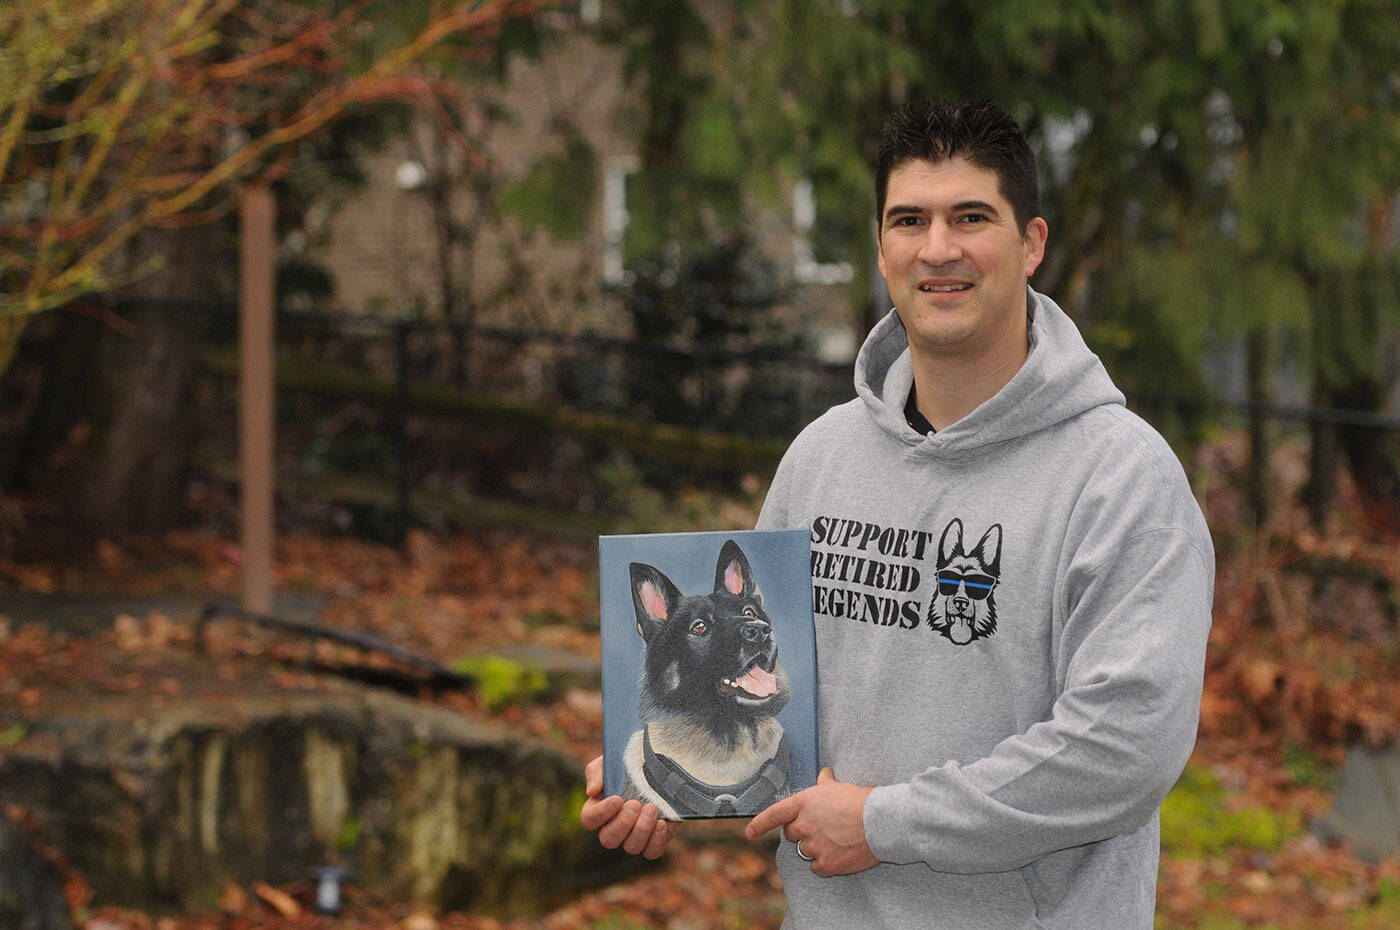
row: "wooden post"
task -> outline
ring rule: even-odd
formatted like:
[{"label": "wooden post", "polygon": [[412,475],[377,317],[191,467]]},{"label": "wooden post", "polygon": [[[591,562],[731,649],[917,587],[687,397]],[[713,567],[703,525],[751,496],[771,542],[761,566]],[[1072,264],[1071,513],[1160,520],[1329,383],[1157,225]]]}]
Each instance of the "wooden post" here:
[{"label": "wooden post", "polygon": [[265,614],[272,613],[274,361],[274,200],[266,184],[244,189],[240,206],[240,482],[241,496],[242,599],[245,609]]},{"label": "wooden post", "polygon": [[395,326],[396,378],[395,401],[393,411],[397,470],[396,523],[397,543],[404,544],[411,521],[411,452],[408,432],[409,396],[409,342],[410,328],[406,322],[400,321]]}]

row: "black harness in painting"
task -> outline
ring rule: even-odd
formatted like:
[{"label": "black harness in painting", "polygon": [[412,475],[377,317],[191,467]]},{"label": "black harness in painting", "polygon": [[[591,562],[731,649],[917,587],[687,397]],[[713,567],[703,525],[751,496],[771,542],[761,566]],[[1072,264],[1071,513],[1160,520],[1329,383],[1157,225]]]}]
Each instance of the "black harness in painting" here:
[{"label": "black harness in painting", "polygon": [[724,786],[715,786],[696,779],[671,759],[654,751],[648,733],[644,728],[643,752],[643,774],[653,790],[668,800],[679,817],[713,817],[740,816],[739,811],[751,812],[763,809],[784,795],[788,785],[787,775],[789,754],[787,738],[783,735],[773,758],[764,763],[758,772],[741,782]]}]

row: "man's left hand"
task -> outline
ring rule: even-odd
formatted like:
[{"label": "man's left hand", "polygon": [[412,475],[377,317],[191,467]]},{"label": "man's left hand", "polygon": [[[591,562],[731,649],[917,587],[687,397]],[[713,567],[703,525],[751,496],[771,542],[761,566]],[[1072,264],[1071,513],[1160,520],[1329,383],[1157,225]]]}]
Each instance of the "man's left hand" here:
[{"label": "man's left hand", "polygon": [[838,782],[829,767],[821,770],[816,785],[776,802],[756,816],[746,828],[746,836],[752,841],[778,826],[783,826],[783,834],[788,840],[798,844],[799,852],[810,859],[813,873],[823,877],[857,873],[871,868],[879,863],[867,843],[863,823],[864,806],[871,787]]}]

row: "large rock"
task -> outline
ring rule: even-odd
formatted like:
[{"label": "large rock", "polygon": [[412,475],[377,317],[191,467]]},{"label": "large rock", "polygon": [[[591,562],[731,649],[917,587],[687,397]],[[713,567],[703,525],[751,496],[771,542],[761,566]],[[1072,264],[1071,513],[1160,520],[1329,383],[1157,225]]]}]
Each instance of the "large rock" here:
[{"label": "large rock", "polygon": [[68,905],[58,878],[22,829],[0,815],[0,926],[9,930],[72,930]]},{"label": "large rock", "polygon": [[1324,838],[1346,840],[1359,857],[1373,862],[1381,860],[1400,849],[1400,746],[1377,751],[1361,747],[1350,748],[1344,761],[1339,784],[1331,809],[1315,826],[1316,832]]},{"label": "large rock", "polygon": [[338,694],[282,697],[218,706],[191,703],[157,709],[113,706],[33,723],[26,739],[0,757],[0,803],[20,804],[35,815],[46,841],[60,849],[92,886],[96,902],[147,908],[207,908],[224,884],[304,879],[334,856],[350,868],[351,881],[375,899],[413,899],[445,907],[503,911],[537,910],[628,871],[634,857],[605,851],[578,824],[577,810],[583,798],[581,766],[571,756],[498,727],[379,692],[348,690]]}]

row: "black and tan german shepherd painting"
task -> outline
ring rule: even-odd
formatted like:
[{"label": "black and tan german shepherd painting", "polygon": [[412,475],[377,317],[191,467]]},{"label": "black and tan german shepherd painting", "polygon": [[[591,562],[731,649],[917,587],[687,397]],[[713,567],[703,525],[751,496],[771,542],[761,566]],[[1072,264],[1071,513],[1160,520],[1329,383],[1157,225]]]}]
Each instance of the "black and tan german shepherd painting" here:
[{"label": "black and tan german shepherd painting", "polygon": [[626,773],[621,796],[656,803],[665,819],[680,819],[753,815],[789,792],[787,738],[775,715],[789,702],[789,682],[778,661],[778,643],[747,557],[732,538],[720,550],[711,593],[683,595],[664,572],[651,565],[635,561],[629,564],[631,596],[644,653],[639,691],[642,728],[631,735],[622,756]]}]

